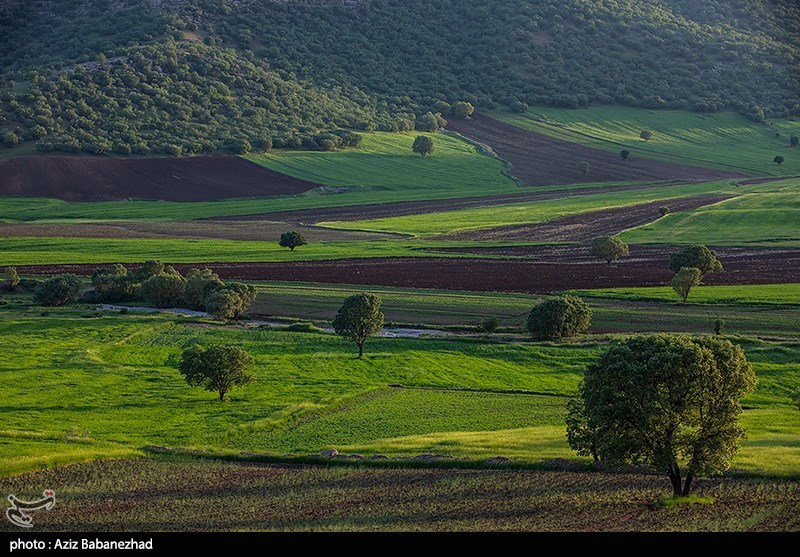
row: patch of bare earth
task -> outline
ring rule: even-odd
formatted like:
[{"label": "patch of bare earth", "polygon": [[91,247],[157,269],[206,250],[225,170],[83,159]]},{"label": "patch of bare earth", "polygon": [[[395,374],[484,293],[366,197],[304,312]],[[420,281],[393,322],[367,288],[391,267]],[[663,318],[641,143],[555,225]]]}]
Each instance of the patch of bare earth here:
[{"label": "patch of bare earth", "polygon": [[496,228],[459,232],[441,236],[442,239],[496,241],[505,240],[539,242],[568,242],[587,241],[600,236],[611,236],[627,229],[650,223],[660,216],[659,209],[665,205],[673,212],[693,210],[703,206],[719,202],[730,197],[709,195],[674,199],[605,210],[586,212],[537,224],[505,226]]},{"label": "patch of bare earth", "polygon": [[[631,256],[612,266],[589,256],[587,246],[528,246],[523,247],[465,249],[452,251],[514,257],[509,259],[440,258],[436,257],[343,259],[330,261],[303,261],[284,263],[227,263],[209,262],[174,265],[181,271],[200,266],[209,266],[225,279],[294,281],[463,290],[534,293],[545,293],[576,289],[667,285],[673,274],[667,268],[669,256],[675,249],[669,246],[631,246]],[[716,248],[726,270],[707,276],[705,284],[764,284],[800,282],[800,249]],[[70,272],[89,275],[98,265],[18,266],[19,273],[48,274]]]},{"label": "patch of bare earth", "polygon": [[204,201],[231,198],[260,197],[297,194],[320,186],[274,172],[240,157],[220,155],[180,158],[130,158],[67,156],[24,156],[0,160],[0,196],[35,197],[57,198],[67,201],[104,201],[134,199],[155,199],[169,201]]},{"label": "patch of bare earth", "polygon": [[[595,182],[636,181],[679,179],[706,181],[721,178],[744,177],[740,174],[718,170],[682,165],[635,157],[625,161],[616,153],[593,148],[525,130],[496,120],[478,113],[470,119],[453,119],[448,122],[448,129],[459,133],[473,140],[491,147],[498,156],[512,164],[511,174],[530,186]],[[589,162],[590,171],[584,176],[579,169],[580,162]]]}]

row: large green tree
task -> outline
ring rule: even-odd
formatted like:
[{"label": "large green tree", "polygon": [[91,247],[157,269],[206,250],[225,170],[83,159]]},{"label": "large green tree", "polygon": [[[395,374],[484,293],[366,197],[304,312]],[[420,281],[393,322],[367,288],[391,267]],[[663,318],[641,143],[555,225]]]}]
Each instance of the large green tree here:
[{"label": "large green tree", "polygon": [[412,146],[412,150],[417,153],[424,157],[432,154],[434,150],[434,143],[432,138],[425,136],[417,136],[414,141]]},{"label": "large green tree", "polygon": [[604,260],[609,264],[629,254],[629,249],[628,245],[617,237],[598,237],[593,240],[590,247],[590,255]]},{"label": "large green tree", "polygon": [[566,295],[548,299],[534,306],[527,319],[526,328],[535,339],[557,339],[571,337],[586,331],[590,325],[592,312],[590,307],[579,297],[571,295]]},{"label": "large green tree", "polygon": [[694,477],[721,473],[729,468],[744,435],[739,419],[742,409],[740,400],[756,386],[756,377],[741,348],[728,341],[713,337],[693,338],[685,336],[652,335],[632,337],[611,346],[598,360],[587,367],[580,395],[585,405],[576,407],[585,417],[576,416],[573,422],[586,429],[577,432],[578,448],[588,449],[587,441],[593,444],[599,458],[607,465],[645,464],[667,474],[672,484],[674,496],[688,496]]},{"label": "large green tree", "polygon": [[382,303],[380,298],[372,294],[363,293],[347,297],[338,311],[333,321],[333,328],[337,334],[355,342],[359,348],[358,357],[362,358],[364,345],[368,337],[378,334],[382,330],[384,323],[384,315],[380,310]]},{"label": "large green tree", "polygon": [[284,233],[280,235],[279,245],[282,247],[287,247],[293,252],[295,248],[308,244],[305,238],[300,232],[294,231],[289,231]]},{"label": "large green tree", "polygon": [[256,380],[250,372],[253,362],[252,356],[247,352],[239,347],[230,345],[217,345],[206,348],[200,345],[194,345],[183,352],[178,369],[190,386],[200,386],[211,392],[217,392],[220,401],[224,401],[226,394],[230,392],[233,387],[247,384]]},{"label": "large green tree", "polygon": [[76,300],[79,298],[84,289],[83,283],[79,277],[73,274],[63,274],[51,277],[39,284],[35,289],[33,299],[35,303],[45,306],[60,306]]},{"label": "large green tree", "polygon": [[147,303],[159,308],[167,308],[180,306],[183,299],[184,283],[184,279],[180,275],[172,274],[156,274],[144,281],[139,288],[139,296]]},{"label": "large green tree", "polygon": [[715,251],[711,250],[703,245],[695,245],[682,248],[672,254],[669,260],[669,269],[677,274],[683,267],[695,268],[699,269],[702,276],[710,273],[722,271],[723,267],[717,256]]}]

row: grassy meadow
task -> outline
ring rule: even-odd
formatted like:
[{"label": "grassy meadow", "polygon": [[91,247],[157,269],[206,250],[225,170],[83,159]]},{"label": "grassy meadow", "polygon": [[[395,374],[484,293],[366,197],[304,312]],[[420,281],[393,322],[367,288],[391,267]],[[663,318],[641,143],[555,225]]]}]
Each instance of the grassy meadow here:
[{"label": "grassy meadow", "polygon": [[[650,158],[704,167],[719,168],[760,176],[780,176],[800,174],[800,150],[789,145],[790,135],[800,135],[800,121],[775,119],[763,124],[754,123],[733,112],[700,113],[672,110],[654,110],[617,106],[601,106],[582,109],[564,109],[536,105],[523,114],[495,110],[489,115],[502,121],[531,131],[606,150],[618,152],[623,148],[631,151],[631,157]],[[650,130],[654,137],[645,143],[639,136],[642,130]],[[773,163],[773,157],[782,155],[786,161],[780,165]]]}]

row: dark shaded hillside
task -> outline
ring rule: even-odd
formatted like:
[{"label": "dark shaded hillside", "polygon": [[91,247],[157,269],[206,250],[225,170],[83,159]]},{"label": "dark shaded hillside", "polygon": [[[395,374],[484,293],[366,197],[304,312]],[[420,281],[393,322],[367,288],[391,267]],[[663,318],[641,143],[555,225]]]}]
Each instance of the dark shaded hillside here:
[{"label": "dark shaded hillside", "polygon": [[226,150],[241,152],[270,146],[316,149],[335,148],[326,132],[340,128],[396,130],[413,128],[425,112],[448,114],[451,104],[462,99],[484,109],[504,104],[520,110],[537,103],[574,107],[606,103],[703,111],[734,109],[754,120],[800,113],[800,11],[793,0],[501,0],[179,0],[6,0],[0,4],[0,142],[10,148],[27,141],[40,142],[39,149],[98,154],[158,153],[172,155]]}]

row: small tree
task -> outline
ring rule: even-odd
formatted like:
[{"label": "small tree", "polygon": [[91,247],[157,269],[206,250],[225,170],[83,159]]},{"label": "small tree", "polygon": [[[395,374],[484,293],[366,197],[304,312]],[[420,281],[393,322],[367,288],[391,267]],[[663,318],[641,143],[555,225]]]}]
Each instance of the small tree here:
[{"label": "small tree", "polygon": [[296,247],[302,246],[307,244],[306,240],[302,234],[296,231],[290,231],[282,234],[279,241],[279,245],[282,247],[288,247],[292,251],[294,251]]},{"label": "small tree", "polygon": [[663,206],[659,207],[659,213],[661,217],[665,216],[671,212],[670,208],[667,206]]},{"label": "small tree", "polygon": [[254,376],[249,371],[253,363],[253,358],[248,352],[236,346],[228,345],[217,345],[206,348],[196,344],[183,352],[179,365],[179,371],[184,377],[188,385],[202,387],[209,391],[218,393],[220,401],[224,401],[227,393],[231,391],[233,387],[247,384],[255,380]]},{"label": "small tree", "polygon": [[333,328],[337,334],[351,340],[357,344],[359,350],[358,357],[363,357],[363,347],[368,337],[378,334],[382,330],[384,322],[384,315],[380,310],[382,303],[380,298],[371,294],[358,294],[346,298],[337,313],[333,322]]},{"label": "small tree", "polygon": [[700,284],[702,276],[700,270],[694,267],[683,267],[675,275],[671,281],[671,286],[680,298],[682,303],[685,303],[692,288]]},{"label": "small tree", "polygon": [[578,168],[584,178],[589,172],[590,170],[590,163],[584,161],[579,163]]},{"label": "small tree", "polygon": [[725,324],[725,323],[724,319],[720,318],[719,318],[715,320],[714,325],[714,333],[718,336],[722,334]]},{"label": "small tree", "polygon": [[639,137],[646,142],[652,139],[653,135],[651,131],[647,130],[644,130],[640,132]]},{"label": "small tree", "polygon": [[791,135],[790,140],[790,145],[793,149],[797,147],[799,142],[800,142],[800,138],[796,135]]},{"label": "small tree", "polygon": [[35,289],[33,299],[35,303],[44,306],[61,306],[78,299],[83,291],[84,286],[80,278],[73,274],[63,274],[49,278],[38,285]]},{"label": "small tree", "polygon": [[621,158],[625,161],[628,160],[628,159],[630,155],[630,151],[628,150],[621,150],[620,153]]},{"label": "small tree", "polygon": [[17,287],[20,281],[20,278],[15,267],[5,267],[4,273],[5,289],[13,291]]},{"label": "small tree", "polygon": [[721,262],[717,259],[715,251],[709,250],[705,245],[696,245],[692,246],[688,246],[677,251],[670,256],[669,263],[669,269],[677,273],[684,267],[694,267],[700,270],[702,276],[711,273],[724,270]]},{"label": "small tree", "polygon": [[590,255],[605,260],[609,264],[618,259],[629,255],[629,249],[628,245],[617,237],[598,237],[593,240],[590,247]]},{"label": "small tree", "polygon": [[694,476],[718,474],[728,469],[738,449],[744,431],[739,424],[741,398],[755,388],[756,378],[741,348],[726,340],[711,337],[697,338],[663,335],[636,336],[611,346],[598,360],[587,367],[580,395],[583,399],[587,425],[592,432],[599,458],[608,466],[647,464],[669,475],[675,497],[688,495]]},{"label": "small tree", "polygon": [[492,334],[498,329],[499,325],[499,318],[492,316],[484,318],[480,325],[480,329],[484,332],[488,334]]},{"label": "small tree", "polygon": [[225,284],[213,290],[206,298],[206,308],[209,313],[220,319],[238,319],[249,307],[257,296],[256,287],[242,283],[234,282]]},{"label": "small tree", "polygon": [[555,339],[571,337],[586,331],[590,325],[592,312],[590,307],[580,298],[570,295],[552,298],[544,301],[535,306],[530,313],[527,321],[526,328],[535,339]]},{"label": "small tree", "polygon": [[210,269],[206,268],[202,269],[192,269],[187,273],[184,285],[183,300],[186,306],[195,310],[202,310],[206,309],[206,300],[213,290],[223,286],[223,282],[220,280],[219,276]]},{"label": "small tree", "polygon": [[158,274],[152,276],[143,282],[139,290],[139,296],[147,303],[159,308],[167,308],[180,306],[183,298],[184,285],[185,281],[180,275],[170,274]]},{"label": "small tree", "polygon": [[779,155],[774,157],[773,162],[777,164],[778,165],[782,164],[784,161],[785,160],[783,156],[782,156]]},{"label": "small tree", "polygon": [[463,101],[456,101],[452,106],[451,110],[453,115],[459,118],[467,118],[471,116],[474,112],[474,107],[471,103]]},{"label": "small tree", "polygon": [[432,154],[434,150],[434,143],[432,138],[425,136],[417,136],[414,141],[412,146],[412,150],[417,153],[424,157]]},{"label": "small tree", "polygon": [[133,299],[137,294],[138,290],[138,286],[133,276],[128,274],[127,268],[120,264],[116,264],[111,268],[100,268],[95,270],[92,275],[92,286],[98,299],[102,301],[121,301]]}]

